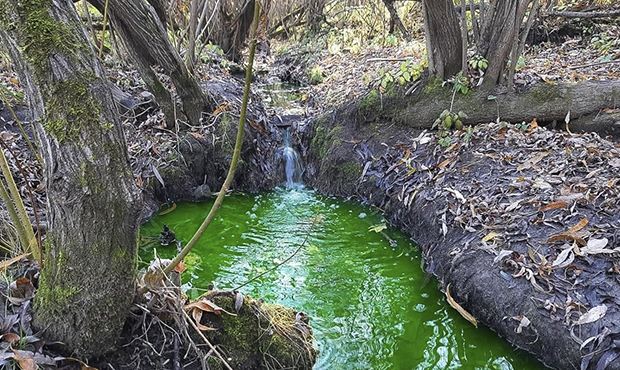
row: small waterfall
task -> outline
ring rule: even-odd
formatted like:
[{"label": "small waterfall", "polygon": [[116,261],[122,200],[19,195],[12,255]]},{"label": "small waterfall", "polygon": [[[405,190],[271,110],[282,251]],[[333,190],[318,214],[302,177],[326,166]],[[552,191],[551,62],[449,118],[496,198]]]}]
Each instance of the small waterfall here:
[{"label": "small waterfall", "polygon": [[284,134],[284,145],[282,149],[282,157],[284,161],[284,166],[286,178],[286,187],[290,189],[298,187],[302,185],[301,179],[303,170],[299,154],[291,145],[291,139],[289,130],[286,130]]}]

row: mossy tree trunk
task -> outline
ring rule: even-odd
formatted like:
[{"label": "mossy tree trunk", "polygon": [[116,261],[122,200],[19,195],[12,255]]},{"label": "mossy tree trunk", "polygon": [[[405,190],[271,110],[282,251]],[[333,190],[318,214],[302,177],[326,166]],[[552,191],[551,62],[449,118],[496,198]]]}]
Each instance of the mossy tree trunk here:
[{"label": "mossy tree trunk", "polygon": [[34,323],[49,341],[62,341],[70,352],[82,356],[99,355],[111,349],[120,333],[133,297],[136,272],[136,240],[138,227],[139,197],[128,162],[126,147],[118,112],[112,96],[110,86],[82,27],[71,0],[1,0],[0,5],[0,35],[15,64],[35,119],[34,123],[41,143],[45,165],[44,171],[48,202],[47,211],[49,230],[46,237],[44,260],[35,301]]},{"label": "mossy tree trunk", "polygon": [[[204,94],[197,81],[186,67],[183,61],[170,42],[165,25],[165,16],[150,4],[162,4],[162,0],[152,0],[148,2],[144,0],[108,0],[110,19],[114,28],[117,32],[145,82],[165,114],[168,129],[174,127],[176,118],[182,118],[183,113],[191,125],[198,125],[204,111],[210,108],[214,108],[214,103]],[[156,67],[169,77],[176,93],[182,104],[182,111],[177,111],[174,98],[170,91],[160,80],[155,72]],[[103,12],[106,0],[87,0],[94,6]]]}]

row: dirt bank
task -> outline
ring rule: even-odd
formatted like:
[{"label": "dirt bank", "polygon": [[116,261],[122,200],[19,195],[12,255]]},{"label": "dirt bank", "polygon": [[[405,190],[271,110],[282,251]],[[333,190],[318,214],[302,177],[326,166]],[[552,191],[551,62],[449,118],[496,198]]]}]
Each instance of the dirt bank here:
[{"label": "dirt bank", "polygon": [[401,123],[346,119],[356,107],[349,107],[321,116],[303,133],[306,181],[323,193],[353,198],[378,207],[394,225],[409,233],[422,249],[426,270],[437,276],[444,288],[449,284],[452,296],[479,321],[516,346],[530,352],[548,366],[559,369],[601,368],[620,369],[620,320],[620,237],[617,230],[620,226],[620,191],[618,187],[620,168],[620,151],[617,144],[600,138],[597,134],[574,135],[552,131],[532,125],[486,124],[476,126],[472,132],[456,132],[446,149],[439,145],[434,132],[429,133]]}]

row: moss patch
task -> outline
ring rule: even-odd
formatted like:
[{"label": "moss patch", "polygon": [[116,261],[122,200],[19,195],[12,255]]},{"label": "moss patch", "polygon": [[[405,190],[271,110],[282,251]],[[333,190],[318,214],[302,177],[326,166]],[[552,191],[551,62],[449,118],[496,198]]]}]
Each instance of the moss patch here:
[{"label": "moss patch", "polygon": [[336,140],[341,136],[343,130],[343,126],[337,126],[330,128],[326,127],[326,122],[323,120],[318,120],[315,124],[315,131],[312,140],[310,144],[310,148],[320,160],[325,159]]},{"label": "moss patch", "polygon": [[[218,292],[208,296],[210,300],[227,311],[237,315],[224,314],[220,315],[208,314],[202,323],[218,330],[207,333],[212,341],[223,349],[230,359],[229,363],[232,368],[250,369],[279,368],[311,369],[314,363],[316,354],[312,346],[312,338],[309,326],[307,336],[303,335],[299,327],[304,325],[296,321],[296,312],[292,309],[277,305],[261,303],[245,296],[240,310],[235,312],[235,297],[233,293],[226,293]],[[213,368],[221,368],[217,363]]]},{"label": "moss patch", "polygon": [[[71,56],[76,48],[81,48],[86,46],[76,35],[75,30],[72,30],[69,24],[55,20],[50,13],[49,10],[52,4],[51,0],[22,0],[17,3],[16,9],[20,22],[19,32],[21,33],[23,41],[22,45],[25,54],[30,62],[34,67],[36,73],[40,73],[45,70],[45,66],[49,61],[50,56],[56,53],[60,53]],[[7,1],[3,0],[3,7],[7,7]]]},{"label": "moss patch", "polygon": [[50,92],[45,106],[46,114],[46,120],[44,124],[45,129],[60,142],[71,141],[76,140],[84,127],[95,127],[100,124],[101,108],[100,103],[94,99],[90,91],[90,86],[96,79],[95,75],[85,74],[81,74],[76,77],[56,84],[54,89]]}]

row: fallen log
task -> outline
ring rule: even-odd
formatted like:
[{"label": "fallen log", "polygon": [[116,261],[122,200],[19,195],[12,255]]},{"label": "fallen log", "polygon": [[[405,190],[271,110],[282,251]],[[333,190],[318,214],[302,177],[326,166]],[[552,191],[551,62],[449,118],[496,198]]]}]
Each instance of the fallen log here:
[{"label": "fallen log", "polygon": [[381,95],[375,90],[371,91],[358,101],[351,102],[345,109],[344,115],[357,122],[391,122],[419,129],[430,128],[443,110],[449,110],[451,106],[453,112],[463,111],[469,117],[463,122],[468,125],[495,121],[498,119],[509,122],[528,122],[535,118],[540,122],[564,121],[568,113],[573,120],[592,114],[597,114],[604,109],[617,107],[620,103],[620,81],[591,81],[575,83],[538,83],[523,91],[498,93],[475,90],[466,95],[457,93],[452,104],[452,89],[448,86],[442,86],[441,82],[432,80],[422,83],[411,96],[406,96],[401,89],[395,89],[389,93]]}]

